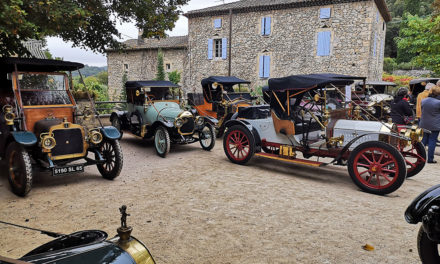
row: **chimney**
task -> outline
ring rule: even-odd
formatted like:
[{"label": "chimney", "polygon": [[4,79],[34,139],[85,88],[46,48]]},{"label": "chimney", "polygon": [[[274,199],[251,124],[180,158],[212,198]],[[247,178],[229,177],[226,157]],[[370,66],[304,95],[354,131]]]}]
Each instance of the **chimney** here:
[{"label": "chimney", "polygon": [[143,31],[144,30],[140,29],[138,31],[138,36],[137,43],[138,45],[142,45],[144,44],[144,40],[142,36],[143,35]]}]

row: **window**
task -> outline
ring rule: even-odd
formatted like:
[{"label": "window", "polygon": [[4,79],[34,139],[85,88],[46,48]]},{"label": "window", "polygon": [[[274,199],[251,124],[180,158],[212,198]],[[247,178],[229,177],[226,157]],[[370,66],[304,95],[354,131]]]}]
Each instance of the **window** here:
[{"label": "window", "polygon": [[127,73],[129,69],[129,65],[128,64],[124,64],[123,68],[125,73]]},{"label": "window", "polygon": [[261,27],[261,35],[265,36],[269,36],[271,33],[271,17],[264,17],[262,18]]},{"label": "window", "polygon": [[220,18],[216,19],[214,19],[214,28],[216,29],[220,29],[222,26],[222,19]]},{"label": "window", "polygon": [[380,14],[379,11],[377,11],[376,16],[376,22],[379,23]]},{"label": "window", "polygon": [[329,31],[321,31],[323,32],[318,32],[317,51],[317,56],[329,56],[330,54],[331,36],[331,32]]},{"label": "window", "polygon": [[331,17],[331,8],[321,8],[320,11],[320,19],[330,19]]},{"label": "window", "polygon": [[214,58],[220,58],[225,60],[227,57],[227,39],[225,38],[221,38],[223,39],[209,39],[208,42],[208,59],[211,60]]},{"label": "window", "polygon": [[171,66],[168,62],[166,65],[166,70],[170,70],[171,68]]},{"label": "window", "polygon": [[262,78],[269,78],[270,76],[270,56],[268,55],[261,55],[259,61],[259,77]]},{"label": "window", "polygon": [[373,52],[373,57],[376,56],[377,44],[377,34],[376,32],[374,37]]}]

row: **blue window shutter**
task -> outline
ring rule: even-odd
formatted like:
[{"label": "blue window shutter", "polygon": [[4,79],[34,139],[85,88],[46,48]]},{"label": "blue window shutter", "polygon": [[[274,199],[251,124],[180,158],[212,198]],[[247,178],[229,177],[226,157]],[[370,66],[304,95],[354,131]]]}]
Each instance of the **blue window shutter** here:
[{"label": "blue window shutter", "polygon": [[377,42],[377,33],[375,33],[373,50],[373,56],[376,56]]},{"label": "blue window shutter", "polygon": [[320,11],[320,19],[329,19],[331,16],[331,8],[321,8]]},{"label": "blue window shutter", "polygon": [[264,57],[266,56],[260,56],[259,63],[259,77],[262,78],[264,77]]},{"label": "blue window shutter", "polygon": [[261,35],[263,35],[264,37],[265,33],[266,19],[264,16],[261,21]]},{"label": "blue window shutter", "polygon": [[214,28],[221,28],[222,23],[222,19],[215,19],[214,22]]},{"label": "blue window shutter", "polygon": [[271,17],[266,17],[265,20],[265,32],[264,32],[265,34],[263,35],[270,35],[271,33]]},{"label": "blue window shutter", "polygon": [[213,59],[213,39],[208,39],[208,59],[211,60]]},{"label": "blue window shutter", "polygon": [[227,58],[227,38],[222,38],[222,59],[226,60]]},{"label": "blue window shutter", "polygon": [[323,31],[318,33],[318,38],[317,55],[320,56],[329,56],[330,54],[331,33],[330,31],[329,31]]},{"label": "blue window shutter", "polygon": [[379,22],[379,15],[380,15],[379,11],[377,11],[376,18],[376,22]]},{"label": "blue window shutter", "polygon": [[264,63],[264,67],[263,76],[265,78],[269,78],[270,74],[270,56],[263,56]]}]

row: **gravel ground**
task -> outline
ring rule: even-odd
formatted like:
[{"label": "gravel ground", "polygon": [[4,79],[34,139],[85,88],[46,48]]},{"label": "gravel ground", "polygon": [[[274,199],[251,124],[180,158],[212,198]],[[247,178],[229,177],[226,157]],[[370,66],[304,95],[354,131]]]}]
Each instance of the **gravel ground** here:
[{"label": "gravel ground", "polygon": [[[420,174],[406,181],[400,189],[388,196],[376,196],[362,192],[353,183],[344,167],[313,168],[254,157],[246,167],[230,163],[223,152],[222,141],[218,140],[214,149],[210,152],[203,151],[198,144],[172,147],[169,156],[165,159],[158,157],[155,153],[152,141],[144,141],[129,135],[125,135],[121,142],[124,153],[124,167],[121,176],[113,181],[103,180],[95,167],[86,168],[86,173],[53,178],[50,174],[40,173],[35,176],[34,188],[26,198],[20,198],[11,193],[6,175],[6,166],[2,163],[0,170],[0,220],[12,222],[36,228],[41,228],[57,232],[68,233],[86,229],[101,229],[114,236],[119,223],[119,207],[123,204],[128,205],[128,224],[134,227],[133,234],[148,246],[157,263],[394,263],[419,263],[416,242],[418,226],[407,224],[403,217],[404,210],[419,193],[439,182],[438,175],[439,164],[428,164]],[[0,225],[0,256],[18,257],[51,238],[36,232]],[[367,243],[375,247],[375,251],[366,251],[361,248]]]}]

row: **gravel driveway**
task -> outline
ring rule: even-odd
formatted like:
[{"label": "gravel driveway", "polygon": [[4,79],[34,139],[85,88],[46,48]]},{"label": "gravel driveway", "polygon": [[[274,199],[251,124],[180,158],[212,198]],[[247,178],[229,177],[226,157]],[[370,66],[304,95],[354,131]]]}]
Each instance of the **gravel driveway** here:
[{"label": "gravel driveway", "polygon": [[[158,263],[394,263],[419,263],[417,252],[416,239],[419,226],[410,225],[405,222],[403,215],[405,208],[420,192],[440,182],[438,172],[440,164],[428,164],[420,174],[406,181],[400,189],[387,196],[376,196],[362,192],[352,182],[345,167],[313,168],[254,157],[246,167],[230,163],[223,152],[222,141],[218,140],[214,149],[210,152],[203,151],[198,143],[190,145],[173,146],[167,159],[159,158],[155,153],[152,141],[144,141],[129,135],[125,135],[121,142],[124,153],[124,167],[121,176],[113,181],[103,180],[95,167],[86,168],[86,173],[53,178],[49,173],[35,175],[35,186],[27,198],[20,198],[11,193],[6,175],[6,166],[2,163],[0,170],[0,220],[63,233],[69,233],[86,229],[101,229],[114,236],[120,220],[118,208],[123,204],[128,205],[128,224],[134,227],[133,235],[145,242]],[[0,225],[0,256],[18,257],[51,238],[36,232]],[[375,251],[366,251],[361,248],[366,243],[374,245]]]}]

